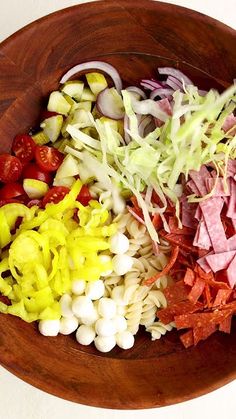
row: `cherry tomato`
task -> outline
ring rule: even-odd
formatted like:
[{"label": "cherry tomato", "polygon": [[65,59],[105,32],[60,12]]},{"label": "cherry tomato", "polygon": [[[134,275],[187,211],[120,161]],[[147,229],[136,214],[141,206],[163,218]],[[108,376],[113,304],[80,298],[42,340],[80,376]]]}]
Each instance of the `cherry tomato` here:
[{"label": "cherry tomato", "polygon": [[80,192],[77,197],[77,201],[79,201],[82,205],[87,206],[89,202],[92,198],[91,193],[90,195],[89,188],[85,185],[83,185],[80,191]]},{"label": "cherry tomato", "polygon": [[55,204],[61,201],[65,196],[67,194],[71,191],[70,190],[68,187],[60,186],[57,186],[53,187],[48,191],[44,197],[42,202],[43,206],[47,206],[45,205],[49,203],[53,203]]},{"label": "cherry tomato", "polygon": [[40,168],[44,170],[49,172],[54,171],[56,171],[63,161],[64,155],[56,149],[52,147],[49,147],[44,145],[42,146],[36,146],[35,155],[36,161]]},{"label": "cherry tomato", "polygon": [[53,179],[51,173],[45,171],[38,167],[36,163],[29,163],[24,167],[22,175],[23,179],[27,178],[32,179],[34,179],[42,181],[48,184],[51,184]]},{"label": "cherry tomato", "polygon": [[15,182],[11,182],[4,185],[0,190],[0,199],[3,200],[7,200],[16,198],[23,197],[26,195],[22,185],[19,183]]},{"label": "cherry tomato", "polygon": [[13,141],[12,149],[13,153],[17,156],[22,163],[27,163],[33,159],[34,157],[34,153],[36,145],[30,135],[24,134],[20,134],[15,137]]},{"label": "cherry tomato", "polygon": [[43,110],[41,113],[40,117],[40,121],[41,119],[42,121],[53,116],[54,116],[61,115],[56,112],[49,111],[47,110]]},{"label": "cherry tomato", "polygon": [[0,181],[4,183],[14,182],[18,180],[20,178],[22,170],[22,165],[19,159],[16,157],[9,154],[4,154],[0,155]]}]

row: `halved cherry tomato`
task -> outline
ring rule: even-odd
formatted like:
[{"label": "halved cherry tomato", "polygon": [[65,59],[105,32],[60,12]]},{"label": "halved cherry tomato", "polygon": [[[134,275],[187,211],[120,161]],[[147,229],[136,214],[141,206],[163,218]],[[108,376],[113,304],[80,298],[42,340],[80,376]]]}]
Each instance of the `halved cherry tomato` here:
[{"label": "halved cherry tomato", "polygon": [[67,187],[61,186],[57,186],[53,187],[48,191],[44,197],[42,202],[43,206],[47,206],[45,205],[49,203],[53,203],[55,204],[61,201],[70,191],[71,190]]},{"label": "halved cherry tomato", "polygon": [[15,182],[11,182],[4,185],[0,190],[0,199],[3,200],[7,200],[16,198],[23,197],[25,196],[25,192],[22,185],[19,183]]},{"label": "halved cherry tomato", "polygon": [[56,171],[63,161],[64,155],[56,149],[54,148],[43,145],[41,146],[36,146],[35,153],[35,155],[36,161],[40,168],[44,170],[49,172],[54,171]]},{"label": "halved cherry tomato", "polygon": [[52,176],[53,175],[49,172],[47,172],[38,167],[36,163],[29,163],[24,167],[22,175],[23,179],[27,178],[32,179],[34,179],[42,181],[48,184],[51,184],[53,179]]},{"label": "halved cherry tomato", "polygon": [[20,178],[22,170],[22,165],[19,159],[16,157],[9,154],[4,154],[0,155],[0,181],[4,183],[14,182],[18,180]]},{"label": "halved cherry tomato", "polygon": [[79,194],[78,195],[76,200],[80,202],[82,205],[87,206],[89,202],[92,198],[91,193],[90,195],[89,188],[85,185],[83,185],[81,189]]},{"label": "halved cherry tomato", "polygon": [[61,115],[59,113],[46,110],[43,110],[40,115],[40,120],[42,121],[53,116]]},{"label": "halved cherry tomato", "polygon": [[36,145],[30,135],[24,134],[20,134],[15,137],[13,141],[12,149],[13,153],[17,156],[22,163],[27,163],[33,159],[34,157],[34,153]]}]

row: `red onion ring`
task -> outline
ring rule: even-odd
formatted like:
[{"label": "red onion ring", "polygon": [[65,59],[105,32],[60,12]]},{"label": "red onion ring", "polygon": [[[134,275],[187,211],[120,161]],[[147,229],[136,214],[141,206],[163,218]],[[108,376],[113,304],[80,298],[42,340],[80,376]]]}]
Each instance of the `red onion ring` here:
[{"label": "red onion ring", "polygon": [[141,89],[135,86],[130,86],[125,89],[130,92],[136,93],[144,99],[147,99],[147,97],[144,91]]},{"label": "red onion ring", "polygon": [[114,97],[111,92],[112,89],[106,88],[100,92],[97,97],[96,104],[98,111],[103,115],[107,117],[115,120],[119,120],[123,118],[124,116],[124,110],[119,107],[115,101]]},{"label": "red onion ring", "polygon": [[71,77],[80,72],[93,69],[95,70],[99,70],[109,75],[113,81],[117,91],[120,93],[122,89],[122,81],[120,76],[117,70],[111,65],[105,62],[99,61],[90,61],[88,62],[82,63],[75,66],[68,70],[63,76],[60,81],[60,83],[64,83],[68,81]]},{"label": "red onion ring", "polygon": [[159,67],[158,70],[159,74],[163,75],[172,76],[181,81],[183,80],[186,85],[193,85],[193,82],[183,73],[179,70],[175,69],[171,67]]},{"label": "red onion ring", "polygon": [[150,95],[150,99],[154,100],[157,96],[161,97],[162,98],[170,96],[172,96],[174,92],[174,90],[169,88],[159,88],[154,90],[153,90]]}]

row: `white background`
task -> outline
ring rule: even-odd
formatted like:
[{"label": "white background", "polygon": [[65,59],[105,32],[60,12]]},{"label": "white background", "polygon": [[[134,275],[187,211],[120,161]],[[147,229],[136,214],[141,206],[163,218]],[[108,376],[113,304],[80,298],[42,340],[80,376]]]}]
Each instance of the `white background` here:
[{"label": "white background", "polygon": [[[135,411],[124,411],[100,409],[74,404],[44,393],[21,381],[0,367],[0,419],[63,419],[67,418],[106,419],[117,419],[121,417],[127,419],[197,419],[207,417],[217,419],[234,419],[236,414],[236,381],[212,393],[194,400],[177,405],[164,408]],[[26,24],[42,16],[62,8],[85,2],[77,0],[0,0],[0,41],[2,40]],[[169,3],[177,4],[194,9],[209,15],[229,25],[236,29],[236,0],[169,0]]]}]

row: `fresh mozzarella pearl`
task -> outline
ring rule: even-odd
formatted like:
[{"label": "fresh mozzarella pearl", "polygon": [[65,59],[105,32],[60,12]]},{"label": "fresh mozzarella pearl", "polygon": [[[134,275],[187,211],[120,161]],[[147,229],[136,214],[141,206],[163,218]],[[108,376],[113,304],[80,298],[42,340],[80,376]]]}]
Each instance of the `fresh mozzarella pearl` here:
[{"label": "fresh mozzarella pearl", "polygon": [[129,248],[129,241],[127,237],[122,233],[118,232],[110,238],[110,251],[115,254],[123,254],[127,252]]},{"label": "fresh mozzarella pearl", "polygon": [[98,312],[100,316],[105,318],[110,319],[114,317],[116,313],[116,303],[110,298],[109,298],[103,297],[105,298],[101,298],[98,303]]},{"label": "fresh mozzarella pearl", "polygon": [[60,302],[61,313],[63,317],[71,317],[73,316],[72,307],[72,297],[68,294],[64,294],[61,298],[59,304]]},{"label": "fresh mozzarella pearl", "polygon": [[112,320],[115,326],[117,334],[119,332],[122,332],[126,330],[127,328],[127,320],[122,316],[119,315],[115,316]]},{"label": "fresh mozzarella pearl", "polygon": [[86,285],[86,282],[82,279],[77,279],[79,280],[74,280],[72,283],[72,293],[76,295],[82,295],[84,293]]},{"label": "fresh mozzarella pearl", "polygon": [[130,331],[126,330],[125,331],[117,333],[116,336],[116,342],[119,347],[123,349],[128,349],[132,347],[133,347],[134,343],[134,337]]},{"label": "fresh mozzarella pearl", "polygon": [[97,320],[95,324],[95,330],[98,336],[106,337],[114,335],[116,332],[115,326],[112,320],[103,318],[101,318]]},{"label": "fresh mozzarella pearl", "polygon": [[74,315],[79,318],[84,317],[92,316],[94,311],[93,303],[92,302],[88,297],[84,296],[79,296],[75,298],[74,297],[72,304],[72,310]]},{"label": "fresh mozzarella pearl", "polygon": [[94,281],[87,283],[87,285],[85,291],[86,296],[90,298],[92,300],[96,300],[100,298],[104,295],[105,289],[105,288],[104,284],[102,280],[96,280],[98,281]]},{"label": "fresh mozzarella pearl", "polygon": [[65,317],[61,318],[60,323],[60,330],[59,332],[64,335],[68,335],[74,332],[78,327],[79,323],[78,319],[74,316],[73,317],[67,318]]},{"label": "fresh mozzarella pearl", "polygon": [[114,287],[111,293],[111,298],[115,301],[117,305],[123,306],[127,304],[126,303],[124,300],[124,293],[125,289],[124,285],[120,285],[115,287]]},{"label": "fresh mozzarella pearl", "polygon": [[105,353],[110,351],[114,348],[116,344],[116,340],[114,336],[115,335],[107,337],[97,336],[94,340],[95,347],[101,352]]},{"label": "fresh mozzarella pearl", "polygon": [[96,335],[93,327],[84,325],[81,325],[77,330],[76,335],[76,339],[78,342],[79,343],[83,345],[90,345],[93,341]]},{"label": "fresh mozzarella pearl", "polygon": [[[111,256],[107,255],[100,255],[99,258],[102,263],[104,263],[111,262],[112,260]],[[113,273],[112,269],[110,270],[108,270],[101,273],[101,276],[104,277],[111,275],[112,271]]]},{"label": "fresh mozzarella pearl", "polygon": [[38,327],[41,334],[45,336],[57,336],[59,332],[60,326],[60,320],[41,320],[39,323]]},{"label": "fresh mozzarella pearl", "polygon": [[88,315],[81,316],[79,319],[81,324],[83,324],[89,326],[93,325],[98,319],[99,317],[97,310],[95,308],[89,312]]},{"label": "fresh mozzarella pearl", "polygon": [[132,267],[133,263],[133,258],[130,256],[125,254],[121,255],[122,254],[117,254],[117,255],[113,257],[112,261],[113,265],[113,269],[117,275],[123,275],[130,271]]}]

